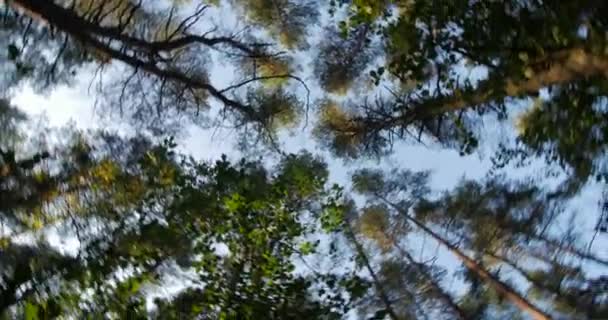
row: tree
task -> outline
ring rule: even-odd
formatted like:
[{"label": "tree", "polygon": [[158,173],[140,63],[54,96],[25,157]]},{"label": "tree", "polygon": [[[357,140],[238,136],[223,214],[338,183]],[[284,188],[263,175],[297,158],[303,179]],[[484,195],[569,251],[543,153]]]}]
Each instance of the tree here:
[{"label": "tree", "polygon": [[23,124],[27,119],[26,115],[15,107],[11,105],[9,101],[5,99],[0,99],[0,148],[4,149],[15,148],[23,139],[23,133],[19,131],[19,126]]},{"label": "tree", "polygon": [[345,235],[353,245],[355,249],[355,255],[369,274],[371,276],[373,285],[382,305],[384,307],[375,313],[375,317],[382,318],[379,314],[384,314],[388,315],[390,319],[395,320],[401,319],[403,315],[398,313],[395,309],[395,299],[391,299],[388,294],[387,290],[385,287],[386,283],[377,273],[371,263],[364,248],[359,241],[351,226],[347,222],[344,223]]},{"label": "tree", "polygon": [[371,35],[372,31],[368,25],[362,25],[345,35],[339,30],[335,28],[329,28],[325,33],[325,37],[320,44],[319,53],[314,67],[314,71],[322,87],[326,92],[344,95],[367,66],[373,57],[374,49],[371,43]]},{"label": "tree", "polygon": [[[214,62],[210,49],[220,53],[219,63],[228,62],[235,57],[240,61],[262,61],[267,65],[274,59],[285,59],[270,44],[254,38],[251,34],[227,33],[197,23],[212,8],[208,5],[200,4],[190,11],[183,13],[175,6],[165,11],[146,3],[126,0],[106,1],[76,1],[72,2],[21,0],[8,2],[7,15],[23,21],[22,15],[29,17],[27,24],[14,24],[14,35],[20,31],[27,36],[30,27],[47,33],[58,31],[60,40],[53,34],[43,37],[57,48],[55,61],[50,68],[41,68],[37,65],[27,66],[36,72],[44,73],[52,79],[59,70],[68,69],[73,73],[75,66],[63,61],[70,57],[83,56],[97,64],[102,72],[110,62],[120,62],[125,69],[125,77],[117,82],[119,86],[105,85],[103,104],[128,115],[162,133],[175,117],[196,120],[201,110],[210,109],[210,98],[220,103],[224,114],[234,126],[241,128],[253,126],[255,132],[273,136],[272,124],[275,116],[281,119],[277,122],[294,122],[293,118],[284,117],[283,113],[298,113],[289,109],[298,105],[276,105],[287,109],[276,110],[263,107],[259,100],[275,94],[259,95],[257,91],[264,90],[260,83],[278,79],[303,82],[284,68],[277,73],[272,69],[257,70],[257,65],[252,75],[224,88],[217,87],[208,74]],[[305,9],[290,6],[284,14],[312,20],[314,14]],[[9,44],[9,50],[17,60],[21,52],[35,51],[29,42],[21,44]],[[304,33],[303,22],[295,22],[296,33]],[[209,28],[209,32],[198,32],[203,27]],[[57,67],[57,62],[65,62],[66,66]],[[41,42],[33,45],[45,47]]]},{"label": "tree", "polygon": [[[605,2],[592,0],[566,4],[559,1],[530,1],[336,1],[334,9],[346,14],[336,16],[347,31],[364,27],[376,30],[384,51],[384,58],[371,64],[370,81],[378,84],[377,98],[343,105],[346,118],[339,124],[323,118],[317,126],[328,128],[320,138],[322,143],[333,148],[341,142],[355,144],[349,148],[360,150],[356,155],[380,155],[390,150],[394,141],[399,139],[432,140],[467,154],[474,151],[483,133],[478,125],[483,121],[490,121],[488,115],[493,114],[500,120],[513,116],[519,101],[533,105],[523,116],[516,147],[507,146],[507,150],[518,150],[514,155],[542,156],[551,164],[562,164],[581,185],[590,177],[604,177],[604,168],[596,164],[603,156],[599,151],[604,145],[604,127],[605,81],[608,62],[605,52],[606,43],[604,36],[607,22],[601,13],[607,8]],[[345,135],[354,137],[346,142],[341,138]]]},{"label": "tree", "polygon": [[[408,223],[399,216],[392,216],[387,207],[380,205],[372,205],[362,209],[360,215],[354,215],[354,221],[352,221],[359,235],[365,239],[371,240],[375,245],[370,248],[372,253],[379,248],[380,252],[375,255],[380,267],[379,275],[374,278],[374,282],[378,282],[377,288],[387,288],[382,291],[377,289],[379,298],[386,295],[391,307],[397,311],[396,319],[423,319],[430,316],[439,319],[467,319],[465,311],[460,308],[453,297],[440,286],[442,271],[439,267],[425,264],[415,260],[415,259],[402,242],[412,230]],[[350,237],[358,249],[356,253],[358,257],[365,257],[366,254],[363,247],[357,241],[354,234]],[[375,307],[373,299],[369,303]]]},{"label": "tree", "polygon": [[[551,302],[555,310],[573,317],[602,317],[605,301],[601,296],[588,295],[577,296],[576,292],[584,291],[599,279],[590,278],[582,271],[583,262],[594,264],[601,268],[608,267],[604,260],[580,248],[576,235],[568,230],[559,234],[562,238],[558,241],[552,237],[551,227],[564,209],[557,193],[544,194],[538,187],[528,184],[518,184],[494,179],[482,183],[470,181],[464,181],[453,190],[444,194],[437,200],[419,203],[417,214],[419,219],[443,229],[445,233],[456,238],[461,245],[476,253],[484,265],[496,268],[502,266],[517,273],[528,282],[530,295]],[[590,311],[590,307],[598,312]]]},{"label": "tree", "polygon": [[[550,304],[554,309],[554,313],[575,317],[602,317],[606,303],[605,296],[593,293],[600,278],[590,278],[581,268],[582,261],[595,264],[599,267],[607,267],[602,259],[579,248],[575,233],[562,232],[563,239],[559,241],[552,238],[552,226],[563,211],[560,191],[546,192],[531,184],[511,182],[500,178],[488,180],[484,182],[464,181],[455,188],[440,195],[431,197],[427,187],[429,172],[394,171],[388,176],[377,170],[362,169],[353,174],[353,184],[356,191],[365,195],[370,204],[361,218],[362,232],[375,241],[382,250],[397,250],[405,261],[413,261],[402,241],[416,229],[429,236],[457,257],[465,266],[463,275],[470,288],[470,293],[460,297],[456,308],[464,313],[466,318],[477,318],[483,315],[495,314],[490,307],[501,305],[505,300],[536,317],[548,319],[551,315],[534,306],[534,300]],[[519,294],[517,288],[501,275],[506,270],[513,271],[524,279],[514,283],[528,288],[529,297]],[[424,268],[415,268],[421,277],[430,278]],[[439,298],[449,306],[449,296],[439,294]],[[441,293],[441,287],[435,282],[435,293]]]},{"label": "tree", "polygon": [[[604,318],[608,309],[605,277],[592,278],[584,270],[587,264],[605,269],[606,259],[583,248],[574,230],[555,233],[553,226],[563,213],[566,202],[592,178],[605,179],[607,45],[607,4],[598,0],[564,1],[378,0],[337,1],[295,0],[165,1],[119,0],[9,0],[0,4],[0,67],[2,71],[0,106],[0,270],[0,312],[6,318],[198,318],[341,319],[356,314],[371,319],[512,319],[528,315],[540,320],[552,317]],[[174,140],[164,136],[193,122],[202,126],[233,126],[248,147],[262,141],[276,148],[279,131],[297,126],[308,110],[311,92],[320,97],[313,136],[340,157],[385,156],[398,139],[429,140],[470,155],[482,141],[482,123],[494,114],[499,121],[517,116],[516,138],[501,143],[493,159],[493,175],[483,181],[464,181],[445,193],[432,193],[428,172],[359,170],[353,175],[354,201],[339,185],[328,186],[329,173],[325,163],[310,153],[281,154],[274,166],[260,160],[202,162],[177,152]],[[37,137],[26,128],[29,119],[9,102],[21,85],[29,84],[41,91],[78,80],[86,66],[95,68],[94,85],[103,109],[125,115],[154,136],[35,128]],[[530,183],[517,183],[496,172],[514,161],[526,161],[542,157],[551,170],[560,165],[568,179],[550,192]],[[429,238],[463,267],[457,270],[466,292],[458,295],[444,280],[447,270],[435,264],[433,254],[416,255],[419,237]],[[244,28],[225,29],[210,18],[226,9]],[[159,290],[176,277],[181,287],[171,294],[159,296]],[[295,72],[312,73],[319,87],[311,90]],[[333,268],[310,266],[308,259],[334,263]],[[301,58],[314,58],[310,66],[299,66]],[[217,76],[219,66],[228,77]],[[313,26],[328,19],[330,25]]]},{"label": "tree", "polygon": [[[162,317],[249,318],[261,315],[276,319],[335,318],[348,311],[339,298],[337,285],[326,287],[318,274],[296,274],[293,256],[313,253],[305,237],[317,228],[314,218],[326,194],[327,170],[324,163],[309,153],[287,156],[271,172],[260,163],[243,160],[234,164],[224,158],[214,163],[199,162],[176,154],[172,140],[155,143],[144,137],[125,139],[109,133],[71,133],[66,143],[28,157],[10,150],[2,151],[0,185],[2,232],[1,262],[4,272],[1,279],[0,306],[5,316],[33,318],[62,316],[75,317],[94,316],[144,318],[150,316],[145,301],[173,275],[180,275],[185,287],[176,296],[158,298],[155,304]],[[320,285],[334,293],[333,298],[315,299]],[[49,239],[56,233],[68,244],[57,244]],[[25,236],[32,239],[21,244],[17,239]]]},{"label": "tree", "polygon": [[281,44],[289,49],[298,48],[305,48],[308,44],[308,26],[317,22],[319,13],[316,7],[317,2],[308,0],[301,1],[287,0],[231,0],[236,5],[242,8],[243,14],[253,23],[261,26],[271,34],[272,38],[279,40]]},{"label": "tree", "polygon": [[71,83],[77,70],[92,59],[87,55],[74,43],[57,36],[50,28],[38,27],[33,19],[8,9],[4,2],[0,5],[2,9],[2,17],[0,27],[2,54],[0,58],[0,65],[3,72],[3,76],[0,85],[3,91],[3,98],[24,82],[28,82],[36,90],[41,91],[57,85]]},{"label": "tree", "polygon": [[[77,309],[81,293],[77,287],[102,283],[109,274],[127,265],[117,248],[111,236],[121,237],[123,232],[135,232],[127,228],[145,197],[153,198],[156,192],[165,192],[168,166],[160,172],[148,166],[148,172],[144,172],[146,156],[151,156],[160,149],[152,150],[146,154],[147,145],[145,140],[137,139],[126,141],[102,135],[96,150],[86,139],[84,134],[75,134],[67,137],[67,145],[61,146],[55,151],[42,147],[31,156],[26,156],[28,151],[2,150],[2,173],[0,181],[2,236],[3,268],[1,298],[3,315],[40,312],[48,316],[60,312],[62,307]],[[65,240],[74,240],[72,248],[77,254],[71,254],[67,243],[60,248],[48,238],[57,233]],[[125,152],[120,155],[104,154],[103,146],[122,147]],[[150,262],[144,258],[139,263],[144,267],[150,268]],[[27,241],[19,240],[24,237]]]},{"label": "tree", "polygon": [[[492,288],[499,294],[523,311],[528,313],[536,319],[550,319],[551,316],[534,305],[531,301],[520,294],[510,285],[503,281],[496,275],[490,272],[483,264],[466,254],[464,250],[451,242],[448,235],[441,235],[424,222],[420,217],[413,214],[422,208],[428,208],[425,198],[428,191],[427,185],[428,173],[413,173],[408,171],[396,172],[392,174],[391,178],[386,179],[381,172],[369,170],[357,171],[353,176],[353,181],[356,191],[369,196],[372,201],[377,201],[395,211],[395,215],[402,219],[412,226],[433,239],[444,247],[461,261],[468,271],[478,279]],[[477,247],[467,248],[476,253],[482,252],[492,243],[479,243]],[[461,225],[467,220],[457,219],[450,220],[457,226],[455,228],[461,227],[468,232],[472,231]],[[449,206],[436,206],[440,208],[452,211]],[[497,213],[504,215],[502,210]],[[487,225],[482,231],[487,231]],[[473,202],[479,198],[472,198]],[[466,210],[464,214],[469,214]]]}]

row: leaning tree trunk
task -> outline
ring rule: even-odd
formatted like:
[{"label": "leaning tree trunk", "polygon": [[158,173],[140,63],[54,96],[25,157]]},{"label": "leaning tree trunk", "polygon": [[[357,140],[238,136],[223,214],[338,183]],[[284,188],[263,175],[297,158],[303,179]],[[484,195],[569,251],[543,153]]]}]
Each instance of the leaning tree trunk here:
[{"label": "leaning tree trunk", "polygon": [[411,112],[407,112],[402,121],[411,122],[411,120],[426,119],[447,113],[470,109],[470,108],[500,100],[506,97],[514,97],[533,94],[546,87],[554,85],[560,85],[595,76],[608,77],[608,56],[604,54],[597,54],[584,47],[574,47],[549,53],[541,62],[551,66],[538,72],[528,79],[520,79],[506,78],[498,75],[482,81],[474,88],[450,95],[433,98],[415,105]]},{"label": "leaning tree trunk", "polygon": [[505,264],[514,270],[527,280],[530,284],[538,289],[549,293],[555,295],[555,299],[561,302],[578,311],[580,308],[576,299],[572,300],[573,296],[567,296],[558,288],[553,288],[543,283],[537,279],[532,276],[529,272],[522,267],[515,261],[504,256],[501,256],[494,253],[488,251],[483,254],[500,262]]},{"label": "leaning tree trunk", "polygon": [[396,205],[390,202],[386,199],[382,198],[382,200],[399,212],[404,215],[404,217],[444,246],[461,260],[467,268],[481,279],[486,282],[520,309],[530,314],[536,320],[549,320],[552,318],[518,293],[512,288],[493,275],[474,260],[469,257],[456,247],[429,228],[424,224],[402,210]]}]

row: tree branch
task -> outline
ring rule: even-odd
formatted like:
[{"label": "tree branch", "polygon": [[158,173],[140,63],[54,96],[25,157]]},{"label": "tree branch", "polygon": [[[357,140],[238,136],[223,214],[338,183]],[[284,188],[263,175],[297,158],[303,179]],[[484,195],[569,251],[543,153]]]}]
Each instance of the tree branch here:
[{"label": "tree branch", "polygon": [[416,120],[424,120],[452,112],[468,109],[477,106],[494,102],[509,97],[519,97],[530,94],[534,94],[547,86],[558,85],[595,76],[608,76],[608,57],[604,55],[593,54],[584,48],[576,47],[555,52],[538,64],[549,64],[548,68],[539,71],[527,79],[517,79],[511,78],[503,79],[501,75],[496,75],[482,82],[475,88],[463,91],[458,91],[450,95],[432,98],[416,103],[394,121],[391,125],[407,125]]}]

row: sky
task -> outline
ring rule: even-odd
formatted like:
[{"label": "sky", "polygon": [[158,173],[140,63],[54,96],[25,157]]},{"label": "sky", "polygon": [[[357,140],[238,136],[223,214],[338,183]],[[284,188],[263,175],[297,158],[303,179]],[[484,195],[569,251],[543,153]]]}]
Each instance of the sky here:
[{"label": "sky", "polygon": [[[495,143],[509,134],[512,124],[507,122],[506,127],[490,126],[485,128],[485,140],[490,141],[481,147],[481,152],[468,156],[460,156],[457,151],[444,149],[433,145],[424,145],[408,142],[399,142],[395,145],[393,153],[380,161],[368,160],[348,163],[330,156],[327,152],[319,149],[307,130],[298,129],[288,134],[283,134],[281,141],[286,152],[296,152],[304,148],[324,156],[329,165],[330,181],[345,185],[349,185],[349,173],[360,167],[369,167],[385,169],[396,168],[406,168],[414,171],[429,170],[433,172],[431,186],[438,191],[451,188],[464,178],[475,179],[483,178],[491,167],[490,156]],[[131,134],[133,129],[115,119],[101,120],[95,109],[95,93],[88,89],[91,79],[85,70],[72,87],[61,86],[44,95],[37,94],[30,88],[25,86],[14,96],[13,103],[32,116],[44,115],[51,126],[73,125],[80,129],[109,129]],[[234,159],[243,155],[235,148],[235,135],[226,130],[216,131],[190,126],[185,130],[187,134],[177,139],[181,151],[201,160],[214,160],[225,154]],[[590,184],[571,203],[569,209],[576,211],[580,218],[576,220],[577,226],[583,234],[584,239],[589,240],[593,234],[593,228],[599,214],[598,204],[604,188],[597,184]],[[608,259],[608,235],[598,235],[591,249],[596,255]],[[220,83],[230,83],[230,70],[218,65],[211,73],[211,78]],[[539,162],[530,167],[518,170],[510,169],[509,176],[523,177],[538,174]],[[438,263],[449,266],[453,272],[457,263],[452,256],[444,251],[440,251]],[[603,271],[590,264],[584,267],[593,276],[601,275]],[[413,246],[426,246],[425,239],[417,239]],[[302,61],[304,70],[310,69],[311,59]],[[218,20],[225,19],[224,23],[239,23],[219,15]],[[452,278],[448,277],[447,287],[457,290],[453,285]],[[557,229],[566,228],[568,222],[563,220]],[[313,87],[313,100],[318,89]]]}]

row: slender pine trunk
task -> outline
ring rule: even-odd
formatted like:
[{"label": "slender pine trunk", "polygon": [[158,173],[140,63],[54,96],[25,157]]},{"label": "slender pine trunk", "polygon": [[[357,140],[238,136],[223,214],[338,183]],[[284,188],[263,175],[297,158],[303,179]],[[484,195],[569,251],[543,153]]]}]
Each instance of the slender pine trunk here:
[{"label": "slender pine trunk", "polygon": [[385,202],[403,215],[409,221],[429,235],[436,241],[447,247],[449,251],[453,253],[467,268],[481,279],[486,282],[520,309],[531,315],[534,320],[550,320],[552,317],[535,306],[529,301],[518,293],[512,288],[493,275],[474,260],[469,257],[456,247],[429,228],[424,224],[405,212],[400,208],[383,197],[379,196]]},{"label": "slender pine trunk", "polygon": [[357,253],[358,257],[362,260],[372,279],[375,288],[378,293],[379,297],[385,306],[387,312],[389,316],[392,320],[400,320],[393,308],[390,300],[378,278],[378,277],[371,264],[362,246],[356,238],[355,234],[348,222],[344,222],[346,234],[349,239],[353,244]]},{"label": "slender pine trunk", "polygon": [[458,305],[448,293],[444,291],[439,284],[434,280],[432,276],[423,266],[412,257],[410,253],[397,243],[393,237],[389,237],[391,244],[398,249],[399,253],[405,257],[409,264],[413,266],[416,270],[419,273],[428,280],[433,290],[438,296],[443,303],[447,305],[455,319],[463,320],[467,319],[466,313]]}]

